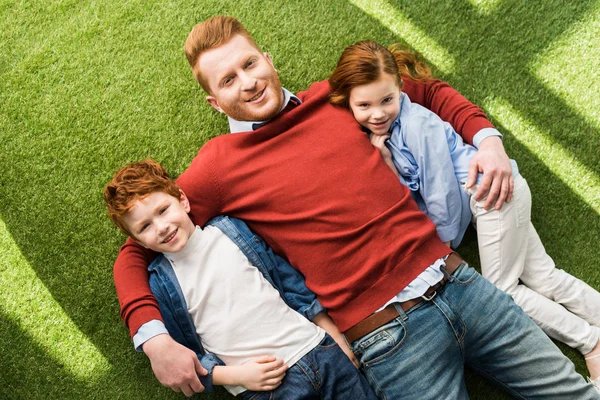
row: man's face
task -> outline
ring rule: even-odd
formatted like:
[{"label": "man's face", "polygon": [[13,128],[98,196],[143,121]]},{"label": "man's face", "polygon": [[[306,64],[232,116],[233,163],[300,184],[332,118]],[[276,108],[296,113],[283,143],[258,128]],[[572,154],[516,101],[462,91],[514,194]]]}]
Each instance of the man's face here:
[{"label": "man's face", "polygon": [[207,96],[207,101],[217,110],[236,120],[243,121],[263,121],[273,118],[280,110],[283,103],[283,95],[280,81],[268,55],[262,53],[243,36],[237,35],[224,45],[205,52],[199,58],[199,67],[209,86],[211,95]]},{"label": "man's face", "polygon": [[181,197],[178,199],[164,192],[155,192],[142,199],[135,201],[132,208],[125,215],[123,219],[124,224],[132,235],[132,239],[142,246],[157,252],[177,252],[182,250],[187,243],[189,238],[195,231],[195,227],[188,214],[190,207],[186,196],[181,191]]}]

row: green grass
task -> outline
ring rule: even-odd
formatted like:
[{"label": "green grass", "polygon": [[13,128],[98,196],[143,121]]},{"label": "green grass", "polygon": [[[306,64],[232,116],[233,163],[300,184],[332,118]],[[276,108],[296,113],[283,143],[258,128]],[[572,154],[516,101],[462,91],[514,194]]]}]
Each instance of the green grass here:
[{"label": "green grass", "polygon": [[[227,14],[240,18],[273,58],[285,86],[294,92],[328,76],[344,47],[366,37],[387,44],[404,41],[422,53],[434,67],[436,74],[484,109],[505,136],[505,146],[530,184],[534,199],[533,220],[547,248],[559,266],[599,288],[598,247],[600,240],[600,51],[600,0],[558,1],[449,0],[431,1],[204,1],[200,2],[150,1],[0,1],[0,300],[0,398],[101,399],[182,398],[156,382],[145,355],[134,353],[126,329],[120,321],[111,268],[123,237],[110,225],[101,200],[101,189],[120,165],[149,156],[161,162],[173,173],[182,173],[204,141],[227,130],[226,121],[204,102],[204,95],[194,81],[181,48],[192,25],[212,15]],[[504,394],[471,373],[467,377],[472,399],[505,399]],[[474,237],[471,233],[460,252],[477,265]],[[581,373],[586,373],[582,356],[561,345]],[[224,390],[206,398],[229,398]]]}]

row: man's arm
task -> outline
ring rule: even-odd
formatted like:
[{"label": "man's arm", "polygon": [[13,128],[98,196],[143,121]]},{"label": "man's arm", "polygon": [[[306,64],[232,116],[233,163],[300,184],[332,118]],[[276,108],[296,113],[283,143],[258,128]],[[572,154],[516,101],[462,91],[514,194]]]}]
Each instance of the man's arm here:
[{"label": "man's arm", "polygon": [[174,341],[168,334],[161,334],[150,339],[142,345],[144,351],[150,360],[153,372],[159,381],[163,386],[169,387],[176,392],[183,392],[187,397],[191,396],[195,393],[203,392],[205,388],[201,383],[198,375],[206,376],[208,372],[201,364],[196,354],[191,350]]},{"label": "man's arm", "polygon": [[479,134],[494,128],[481,109],[470,102],[448,84],[433,78],[425,82],[416,82],[405,78],[403,90],[411,100],[429,109],[438,115],[443,120],[449,122],[465,141],[471,144],[478,143],[479,153],[472,159],[467,187],[471,187],[475,183],[478,172],[483,172],[484,177],[474,198],[479,201],[487,195],[484,205],[487,210],[493,205],[497,210],[501,207],[504,201],[510,201],[514,184],[511,165],[502,145],[499,134],[487,137],[479,143],[476,137]]},{"label": "man's arm", "polygon": [[115,262],[113,270],[115,287],[119,301],[121,317],[129,329],[131,337],[135,335],[141,325],[152,320],[162,320],[158,304],[155,297],[152,295],[148,281],[148,273],[147,268],[151,261],[156,257],[156,253],[146,249],[132,241],[131,239],[127,239],[126,243],[121,248],[119,254]]}]

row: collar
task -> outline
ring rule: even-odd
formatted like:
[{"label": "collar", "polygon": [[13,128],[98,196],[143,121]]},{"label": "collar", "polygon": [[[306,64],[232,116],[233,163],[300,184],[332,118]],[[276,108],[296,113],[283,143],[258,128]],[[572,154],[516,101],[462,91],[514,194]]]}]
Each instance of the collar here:
[{"label": "collar", "polygon": [[396,118],[391,125],[389,129],[391,133],[396,126],[401,126],[401,120],[400,116],[404,113],[402,113],[402,109],[405,108],[410,107],[410,103],[411,103],[407,95],[403,92],[401,92],[400,97],[400,110]]},{"label": "collar", "polygon": [[[235,133],[252,131],[265,124],[270,121],[239,121],[228,117],[229,124],[231,133]],[[301,100],[292,93],[286,89],[282,87],[282,91],[284,95],[284,101],[280,110],[279,111],[283,110],[288,104],[291,99],[295,100],[298,104],[302,104]],[[255,123],[258,126],[254,127]]]},{"label": "collar", "polygon": [[195,230],[189,238],[187,243],[181,251],[175,253],[169,252],[163,252],[164,256],[173,264],[180,262],[191,256],[198,253],[201,248],[202,238],[202,234],[203,230],[198,226],[196,226]]}]

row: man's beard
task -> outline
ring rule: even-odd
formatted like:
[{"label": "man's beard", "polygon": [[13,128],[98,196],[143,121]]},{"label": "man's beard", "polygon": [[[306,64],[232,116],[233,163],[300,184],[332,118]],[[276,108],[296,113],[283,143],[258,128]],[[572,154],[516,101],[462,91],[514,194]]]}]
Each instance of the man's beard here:
[{"label": "man's beard", "polygon": [[[223,112],[229,117],[235,120],[242,121],[263,121],[270,120],[278,114],[283,103],[283,93],[281,83],[276,73],[275,76],[268,80],[264,90],[267,91],[268,101],[270,103],[274,103],[269,109],[261,110],[256,110],[250,103],[245,107],[238,102],[230,106],[221,105]],[[273,102],[274,97],[282,101],[277,101]]]}]

